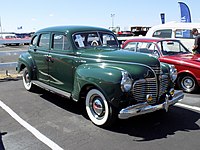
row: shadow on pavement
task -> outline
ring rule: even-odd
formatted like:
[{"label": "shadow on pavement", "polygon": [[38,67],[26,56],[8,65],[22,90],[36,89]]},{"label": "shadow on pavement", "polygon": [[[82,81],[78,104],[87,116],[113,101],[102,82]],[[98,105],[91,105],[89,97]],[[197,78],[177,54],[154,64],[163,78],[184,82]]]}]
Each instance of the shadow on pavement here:
[{"label": "shadow on pavement", "polygon": [[[169,112],[167,113],[163,111],[159,111],[144,115],[138,116],[125,120],[117,120],[116,124],[110,128],[105,130],[108,130],[114,132],[125,134],[132,136],[134,141],[140,142],[145,141],[149,141],[157,139],[167,138],[168,136],[175,135],[177,131],[189,132],[193,130],[200,130],[200,126],[196,123],[199,122],[200,124],[200,113],[199,113],[182,108],[174,106],[169,108]],[[44,90],[39,92],[40,93],[42,98],[48,101],[65,110],[79,115],[83,115],[87,120],[88,118],[86,114],[84,106],[69,99],[61,97]]]},{"label": "shadow on pavement", "polygon": [[35,94],[35,92],[39,94],[39,93],[43,93],[40,96],[44,99],[54,104],[59,107],[71,112],[77,114],[81,115],[83,112],[85,108],[84,107],[83,108],[81,104],[67,98],[60,96],[44,90],[39,88],[37,91],[34,91]]},{"label": "shadow on pavement", "polygon": [[130,119],[126,120],[119,120],[117,125],[113,128],[112,127],[111,131],[120,133],[127,134],[134,137],[134,141],[139,141],[137,142],[144,141],[149,141],[157,139],[167,138],[168,136],[175,135],[177,131],[189,132],[192,130],[200,130],[200,126],[196,123],[200,118],[200,114],[196,112],[192,111],[182,108],[177,107],[173,106],[175,107],[171,107],[168,113],[165,113],[161,111],[159,111],[141,116],[134,117]]},{"label": "shadow on pavement", "polygon": [[7,134],[7,132],[3,132],[1,133],[0,131],[0,150],[5,150],[2,139],[2,136]]}]

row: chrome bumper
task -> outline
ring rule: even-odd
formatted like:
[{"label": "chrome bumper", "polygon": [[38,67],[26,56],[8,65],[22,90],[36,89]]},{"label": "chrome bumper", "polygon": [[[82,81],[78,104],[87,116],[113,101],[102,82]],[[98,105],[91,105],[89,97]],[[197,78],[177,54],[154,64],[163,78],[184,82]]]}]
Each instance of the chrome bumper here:
[{"label": "chrome bumper", "polygon": [[140,115],[156,111],[161,109],[165,109],[167,112],[169,106],[174,104],[178,102],[178,101],[183,99],[184,95],[182,91],[178,90],[176,90],[172,99],[170,101],[167,94],[166,97],[165,102],[164,102],[161,104],[155,105],[153,106],[148,104],[147,102],[141,103],[134,105],[128,107],[123,109],[119,112],[118,117],[121,119],[126,119],[131,117]]}]

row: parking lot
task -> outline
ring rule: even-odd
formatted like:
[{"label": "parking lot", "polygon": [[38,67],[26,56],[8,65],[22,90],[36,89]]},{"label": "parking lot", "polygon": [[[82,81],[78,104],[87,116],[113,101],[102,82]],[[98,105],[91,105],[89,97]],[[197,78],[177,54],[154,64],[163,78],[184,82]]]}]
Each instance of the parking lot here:
[{"label": "parking lot", "polygon": [[[80,150],[89,149],[100,149],[104,150],[121,149],[126,150],[134,148],[135,149],[151,149],[155,150],[164,149],[176,149],[178,150],[199,149],[200,127],[200,92],[193,94],[186,94],[183,100],[175,106],[171,108],[167,114],[158,112],[136,117],[126,120],[118,120],[116,124],[112,128],[104,129],[97,127],[91,123],[86,114],[84,107],[70,100],[40,89],[34,92],[28,92],[24,89],[21,78],[12,78],[9,80],[0,80],[0,142],[0,149],[13,150],[28,150],[69,149],[82,149]],[[6,64],[13,64],[17,61],[19,54],[25,52],[28,47],[26,46],[21,46],[17,47],[13,46],[11,47],[0,48],[1,55],[0,56],[1,63],[0,72],[4,73],[7,68],[10,73],[15,73],[15,65],[6,66]]]},{"label": "parking lot", "polygon": [[191,149],[198,150],[200,145],[199,141],[200,135],[200,93],[192,94],[185,94],[185,98],[177,106],[171,107],[167,114],[158,112],[136,117],[126,120],[119,120],[112,128],[104,129],[97,127],[90,122],[84,112],[84,107],[67,99],[40,89],[34,92],[27,92],[22,85],[22,80],[14,80],[16,81],[0,82],[0,133],[0,140],[6,150],[30,150],[67,149],[72,150],[79,149],[83,150],[94,149],[100,149],[105,150],[110,149],[143,149],[141,150],[150,149],[156,150],[163,149],[167,149],[186,150]]}]

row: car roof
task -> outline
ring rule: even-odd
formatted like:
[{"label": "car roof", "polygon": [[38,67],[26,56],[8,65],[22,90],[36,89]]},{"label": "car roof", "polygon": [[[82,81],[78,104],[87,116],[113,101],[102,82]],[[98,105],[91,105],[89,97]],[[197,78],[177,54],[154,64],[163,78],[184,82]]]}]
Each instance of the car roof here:
[{"label": "car roof", "polygon": [[75,32],[91,31],[100,31],[111,32],[110,30],[103,28],[99,27],[87,26],[79,26],[71,25],[69,26],[58,26],[48,27],[37,31],[36,33],[41,32],[63,32],[67,33],[69,32],[73,34]]},{"label": "car roof", "polygon": [[136,42],[134,41],[141,42],[152,42],[167,41],[180,41],[180,40],[168,38],[157,38],[151,37],[153,38],[149,37],[135,37],[126,41],[127,42]]},{"label": "car roof", "polygon": [[200,23],[190,23],[176,22],[166,22],[168,23],[156,25],[150,28],[151,29],[155,29],[153,28],[160,29],[191,29],[195,27],[198,28],[200,28]]}]

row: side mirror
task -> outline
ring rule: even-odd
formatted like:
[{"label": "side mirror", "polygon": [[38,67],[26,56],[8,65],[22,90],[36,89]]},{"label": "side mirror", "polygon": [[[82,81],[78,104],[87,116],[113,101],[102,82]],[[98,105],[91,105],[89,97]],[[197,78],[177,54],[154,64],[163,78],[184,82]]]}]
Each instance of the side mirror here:
[{"label": "side mirror", "polygon": [[156,58],[160,58],[158,57],[160,56],[157,50],[155,50],[154,49],[153,54]]},{"label": "side mirror", "polygon": [[34,45],[30,45],[30,49],[32,49],[35,53],[37,51],[37,47]]}]

